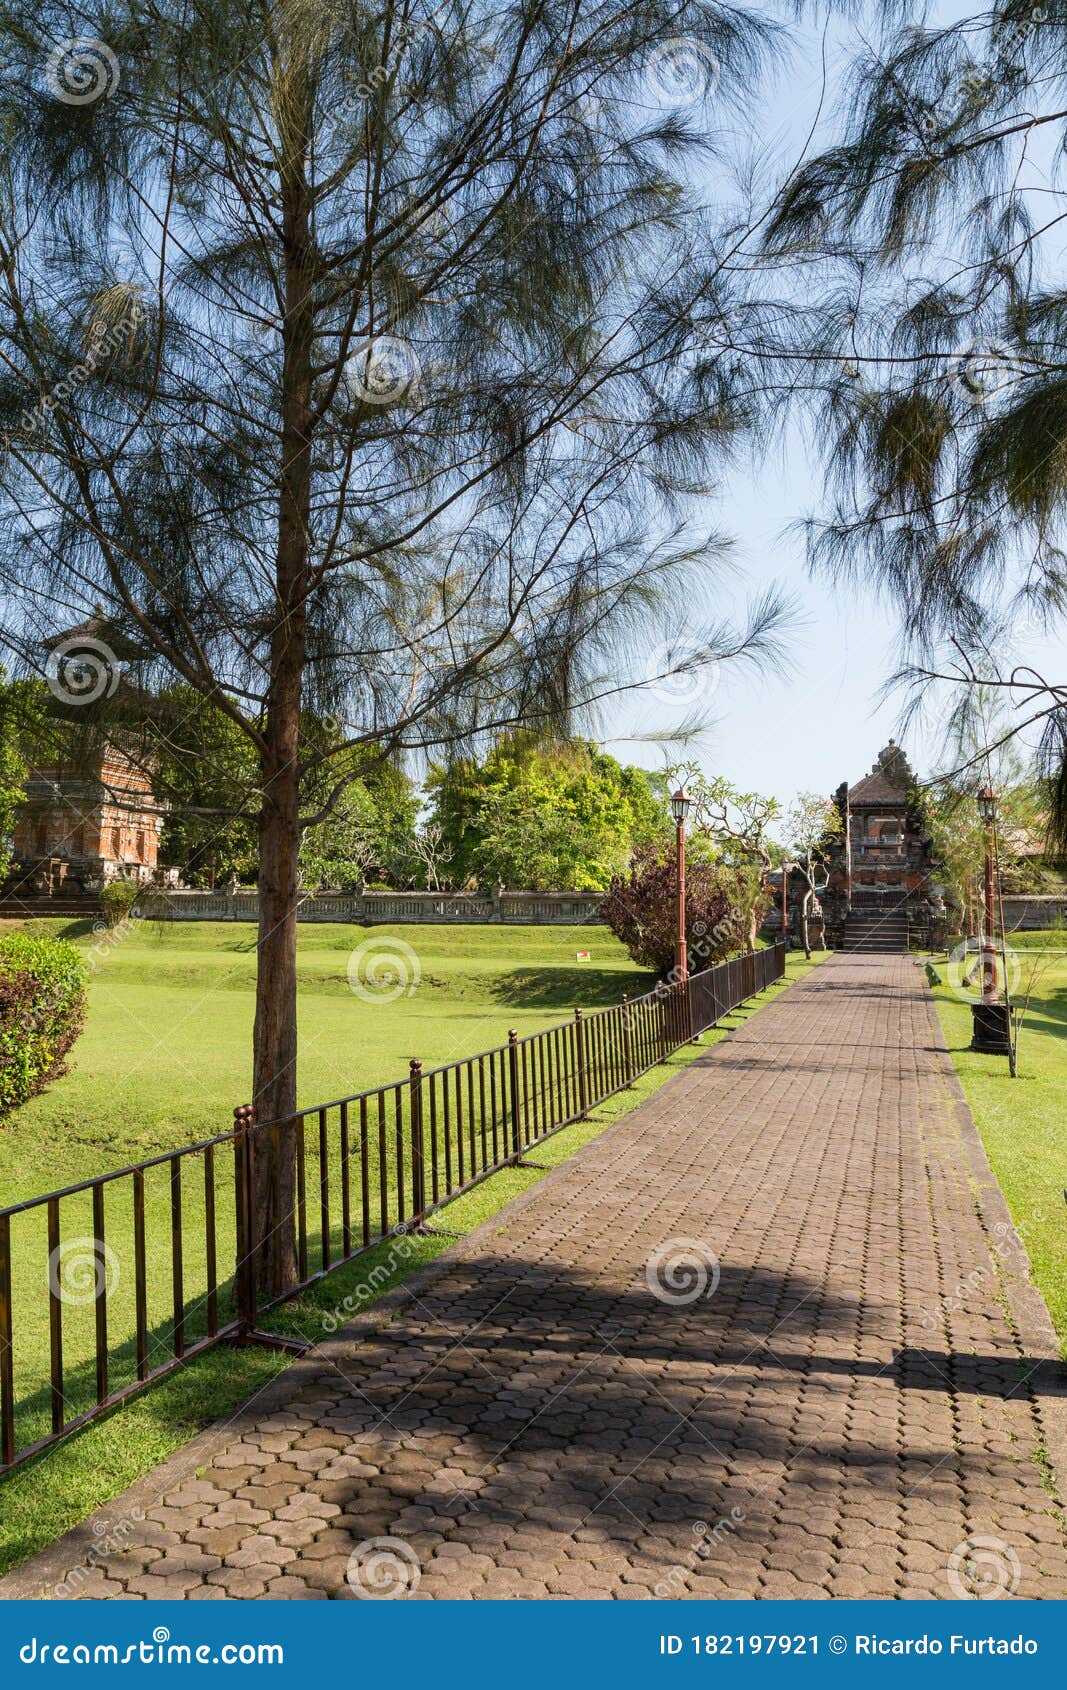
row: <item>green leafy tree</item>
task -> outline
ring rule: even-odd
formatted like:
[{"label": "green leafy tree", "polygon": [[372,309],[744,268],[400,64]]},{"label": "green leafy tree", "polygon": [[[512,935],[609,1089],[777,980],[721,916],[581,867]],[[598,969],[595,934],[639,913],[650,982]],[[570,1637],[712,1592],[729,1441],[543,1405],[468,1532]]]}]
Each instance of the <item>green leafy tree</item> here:
[{"label": "green leafy tree", "polygon": [[[762,12],[704,0],[504,0],[490,8],[459,0],[385,0],[374,8],[309,0],[207,0],[192,9],[133,0],[8,0],[0,16],[6,74],[0,87],[0,430],[0,551],[14,648],[96,603],[162,683],[192,686],[246,737],[256,765],[256,863],[260,908],[252,1088],[259,1118],[290,1121],[296,1105],[299,845],[370,759],[440,755],[522,724],[558,726],[640,680],[632,659],[680,600],[689,607],[719,570],[720,543],[691,520],[724,452],[753,413],[756,387],[724,326],[748,284],[733,207],[715,216],[691,184],[708,135],[698,111],[704,86],[741,99],[751,92],[774,27]],[[255,1219],[265,1283],[295,1281],[294,1135],[283,1128],[278,1180],[264,1166]],[[781,605],[762,602],[745,631],[693,630],[703,658],[760,649],[780,625]],[[686,107],[656,98],[649,70],[676,49],[680,30],[704,73]],[[337,731],[307,744],[308,714]]]},{"label": "green leafy tree", "polygon": [[419,852],[419,795],[413,782],[402,769],[387,761],[377,761],[364,768],[359,781],[372,799],[376,816],[377,864],[391,881],[400,885],[419,874],[419,866],[423,859]]},{"label": "green leafy tree", "polygon": [[19,681],[9,682],[0,667],[0,880],[8,874],[12,855],[12,836],[18,812],[25,798],[25,784],[30,768],[30,747],[41,739],[44,720],[43,688],[33,682]]},{"label": "green leafy tree", "polygon": [[254,881],[256,866],[256,817],[259,807],[257,762],[251,741],[228,712],[221,710],[188,685],[166,687],[151,704],[148,722],[142,721],[141,752],[165,814],[160,843],[160,865],[178,867],[189,884],[213,886],[235,875],[240,881]]},{"label": "green leafy tree", "polygon": [[303,884],[311,892],[325,887],[351,889],[364,881],[368,870],[381,860],[382,848],[379,813],[372,797],[362,782],[354,781],[347,786],[339,804],[326,819],[306,831],[301,848],[301,871]]},{"label": "green leafy tree", "polygon": [[[947,896],[958,911],[970,913],[972,928],[978,924],[988,833],[976,806],[976,782],[963,783],[956,777],[934,782],[920,794],[920,811],[932,842],[934,857],[944,865]],[[1047,816],[1042,788],[1035,782],[1018,781],[1014,784],[995,786],[997,805],[996,853],[1001,887],[1008,892],[1043,891],[1046,881],[1035,847],[1046,837]]]},{"label": "green leafy tree", "polygon": [[435,821],[441,829],[456,876],[486,885],[499,880],[508,886],[534,890],[600,890],[627,864],[634,849],[665,833],[665,809],[644,770],[624,766],[586,740],[545,741],[526,731],[503,738],[480,763],[469,759],[433,770],[427,783]]}]

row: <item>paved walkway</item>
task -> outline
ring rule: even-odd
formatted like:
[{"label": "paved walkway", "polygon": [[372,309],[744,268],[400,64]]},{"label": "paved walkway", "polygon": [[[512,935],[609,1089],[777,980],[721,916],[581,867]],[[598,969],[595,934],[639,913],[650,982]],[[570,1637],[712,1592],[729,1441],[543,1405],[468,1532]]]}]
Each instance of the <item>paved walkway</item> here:
[{"label": "paved walkway", "polygon": [[49,1593],[126,1597],[349,1597],[366,1591],[433,1597],[947,1597],[970,1594],[1067,1597],[1067,1565],[1050,1458],[1067,1477],[1067,1443],[1053,1333],[962,1098],[920,969],[906,957],[835,956],[516,1203],[291,1370],[231,1426],[212,1432],[0,1586],[0,1597]]}]

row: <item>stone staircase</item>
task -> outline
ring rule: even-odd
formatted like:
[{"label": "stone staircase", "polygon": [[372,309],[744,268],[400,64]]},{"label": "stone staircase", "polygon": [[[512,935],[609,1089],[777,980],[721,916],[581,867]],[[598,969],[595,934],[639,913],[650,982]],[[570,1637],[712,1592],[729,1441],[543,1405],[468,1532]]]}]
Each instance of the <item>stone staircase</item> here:
[{"label": "stone staircase", "polygon": [[874,952],[884,954],[898,954],[907,952],[909,945],[909,927],[906,909],[898,906],[884,909],[855,905],[846,918],[842,947],[845,952]]}]

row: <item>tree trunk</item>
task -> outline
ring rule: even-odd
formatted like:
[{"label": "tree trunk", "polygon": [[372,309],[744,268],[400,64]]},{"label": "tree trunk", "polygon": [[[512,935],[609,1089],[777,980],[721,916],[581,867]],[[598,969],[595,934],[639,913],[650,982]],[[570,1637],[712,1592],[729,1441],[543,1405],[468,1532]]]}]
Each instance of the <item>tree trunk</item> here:
[{"label": "tree trunk", "polygon": [[295,1165],[296,1135],[292,1120],[296,1105],[297,1037],[296,942],[299,771],[294,757],[278,761],[272,772],[264,767],[265,800],[259,824],[259,923],[256,1004],[253,1044],[254,1067],[253,1098],[256,1122],[282,1121],[277,1131],[260,1131],[255,1134],[255,1204],[254,1227],[260,1293],[267,1295],[287,1289],[298,1280],[295,1226]]},{"label": "tree trunk", "polygon": [[307,130],[307,93],[298,43],[281,73],[278,114],[283,154],[281,173],[284,312],[275,618],[271,635],[269,691],[261,763],[263,798],[259,821],[259,928],[254,1050],[254,1119],[284,1123],[275,1133],[257,1133],[253,1225],[260,1292],[278,1294],[298,1281],[295,1229],[295,1114],[297,1078],[297,997],[296,956],[299,877],[300,727],[306,648],[311,523],[312,365],[314,325],[310,198],[304,165]]}]

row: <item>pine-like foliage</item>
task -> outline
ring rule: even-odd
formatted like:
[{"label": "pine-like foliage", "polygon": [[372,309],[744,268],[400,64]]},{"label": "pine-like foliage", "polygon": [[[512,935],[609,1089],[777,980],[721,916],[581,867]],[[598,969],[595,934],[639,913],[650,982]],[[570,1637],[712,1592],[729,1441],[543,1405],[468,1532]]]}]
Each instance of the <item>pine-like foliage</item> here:
[{"label": "pine-like foliage", "polygon": [[854,64],[840,142],[811,161],[786,183],[768,234],[768,250],[802,265],[808,297],[822,301],[811,313],[808,347],[817,426],[828,444],[834,511],[811,528],[812,557],[841,580],[865,576],[897,597],[913,652],[905,673],[913,682],[947,678],[964,683],[963,735],[977,722],[984,688],[1001,688],[1028,722],[1044,722],[1042,756],[1054,796],[1054,835],[1067,847],[1067,690],[1061,677],[1011,671],[1011,640],[1021,627],[1052,627],[1067,609],[1067,566],[1062,543],[1067,506],[1067,296],[1062,267],[1063,156],[1067,133],[1067,2],[1005,0],[943,27],[925,27],[918,6],[893,6],[884,40]]},{"label": "pine-like foliage", "polygon": [[[300,645],[301,703],[338,719],[337,742],[424,749],[516,721],[560,720],[616,683],[618,649],[717,560],[717,544],[685,525],[684,508],[746,416],[732,359],[700,357],[705,328],[730,313],[727,235],[708,222],[686,184],[692,160],[709,152],[694,81],[687,109],[662,95],[673,52],[723,90],[751,83],[771,33],[756,17],[720,4],[570,0],[354,4],[349,0],[204,0],[193,6],[124,1],[96,6],[5,5],[0,40],[9,65],[0,98],[6,152],[0,180],[0,427],[5,437],[0,567],[21,604],[8,613],[8,642],[30,657],[37,632],[75,621],[96,603],[148,659],[232,709],[243,732],[262,732],[285,643]],[[762,606],[756,642],[777,618]]]}]

